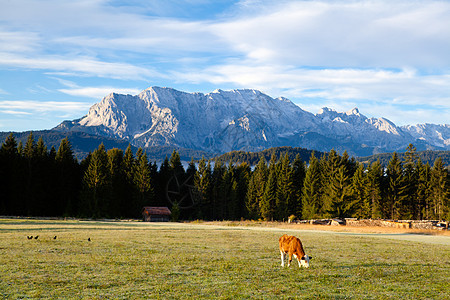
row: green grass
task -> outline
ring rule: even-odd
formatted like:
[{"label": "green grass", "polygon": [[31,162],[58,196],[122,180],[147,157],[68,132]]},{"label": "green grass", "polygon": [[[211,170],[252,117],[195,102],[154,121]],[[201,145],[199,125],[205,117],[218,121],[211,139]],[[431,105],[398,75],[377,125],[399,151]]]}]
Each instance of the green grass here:
[{"label": "green grass", "polygon": [[[197,299],[201,298],[218,299],[288,299],[302,298],[309,299],[448,299],[450,292],[448,277],[450,273],[450,247],[446,246],[386,239],[382,238],[308,231],[294,233],[303,241],[306,252],[313,257],[310,269],[299,269],[295,260],[290,268],[281,268],[278,247],[278,237],[285,233],[282,229],[273,231],[228,227],[219,227],[196,224],[153,224],[137,222],[99,222],[16,220],[0,219],[0,298],[15,299],[32,298],[87,299]],[[27,240],[26,235],[40,235],[38,240]]]}]

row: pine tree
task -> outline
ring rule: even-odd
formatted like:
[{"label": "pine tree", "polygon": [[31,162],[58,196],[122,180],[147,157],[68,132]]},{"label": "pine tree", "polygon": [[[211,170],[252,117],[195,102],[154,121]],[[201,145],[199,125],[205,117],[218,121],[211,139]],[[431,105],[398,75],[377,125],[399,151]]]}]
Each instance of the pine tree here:
[{"label": "pine tree", "polygon": [[353,156],[351,159],[350,159],[348,154],[346,150],[345,150],[341,158],[341,163],[339,164],[344,166],[345,175],[350,178],[352,178],[358,167],[358,163]]},{"label": "pine tree", "polygon": [[320,213],[323,218],[331,218],[334,210],[333,203],[338,200],[339,195],[337,195],[337,188],[333,188],[338,184],[335,183],[339,170],[339,169],[342,164],[341,158],[333,148],[327,156],[322,158],[320,164],[322,171],[323,177],[322,194],[321,201],[322,203]]},{"label": "pine tree", "polygon": [[108,160],[105,148],[102,143],[92,154],[88,167],[84,175],[83,180],[84,191],[83,194],[83,204],[81,208],[83,216],[106,217],[106,208],[109,203],[110,180],[108,166]]},{"label": "pine tree", "polygon": [[54,146],[53,145],[50,149],[49,154],[49,159],[53,161],[55,160],[56,156],[56,150]]},{"label": "pine tree", "polygon": [[396,152],[395,151],[387,167],[386,175],[387,175],[387,193],[386,197],[387,199],[387,207],[385,207],[385,214],[389,216],[389,218],[393,219],[397,219],[401,216],[402,206],[401,192],[402,190],[402,173],[403,173],[401,160],[400,161]]},{"label": "pine tree", "polygon": [[22,141],[19,141],[17,148],[17,153],[18,151],[19,156],[23,156],[23,153],[24,149]]},{"label": "pine tree", "polygon": [[382,210],[381,205],[382,193],[381,189],[383,174],[383,170],[379,160],[372,163],[368,169],[367,174],[367,182],[365,191],[370,208],[369,217],[373,219],[378,219],[382,217]]},{"label": "pine tree", "polygon": [[198,166],[198,170],[194,178],[194,185],[197,191],[196,195],[200,198],[197,200],[200,205],[199,218],[211,218],[212,212],[212,203],[210,195],[211,189],[211,171],[210,162],[206,163],[204,156],[200,161]]},{"label": "pine tree", "polygon": [[48,155],[47,147],[44,142],[42,136],[41,137],[40,136],[36,145],[36,155],[41,159],[46,159]]},{"label": "pine tree", "polygon": [[256,177],[253,172],[253,174],[250,178],[247,190],[246,199],[246,208],[247,214],[246,214],[249,219],[254,220],[260,218],[259,204],[258,199],[257,190],[255,180],[256,182]]},{"label": "pine tree", "polygon": [[433,214],[434,218],[441,220],[449,216],[449,190],[448,171],[444,167],[440,157],[435,160],[435,161],[431,171],[431,180],[430,184],[431,188],[431,194]]},{"label": "pine tree", "polygon": [[351,216],[355,204],[355,200],[352,201],[351,197],[351,186],[349,177],[346,174],[346,169],[344,165],[341,165],[335,174],[335,178],[331,182],[330,188],[332,191],[333,198],[332,205],[332,209],[329,213],[332,217],[336,217],[343,218]]},{"label": "pine tree", "polygon": [[417,180],[417,185],[416,196],[418,208],[419,216],[418,214],[418,219],[425,219],[430,220],[431,214],[431,200],[430,202],[431,197],[430,193],[431,193],[430,183],[431,179],[431,168],[428,162],[424,165],[420,159],[419,159],[416,165],[417,175],[418,173]]},{"label": "pine tree", "polygon": [[296,213],[296,204],[294,199],[293,178],[293,172],[289,157],[287,153],[286,153],[279,162],[278,165],[279,172],[277,178],[277,188],[276,207],[276,211],[275,215],[276,219],[281,220],[287,220],[289,216]]},{"label": "pine tree", "polygon": [[309,167],[307,169],[306,173],[303,187],[302,200],[302,219],[313,219],[319,217],[319,213],[321,209],[321,202],[320,204],[321,194],[320,196],[322,183],[320,165],[318,159],[315,157],[314,152],[311,155]]},{"label": "pine tree", "polygon": [[[129,144],[125,151],[123,159],[122,168],[123,168],[122,172],[124,177],[124,182],[125,186],[124,189],[127,196],[122,198],[120,202],[120,209],[124,216],[131,218],[136,216],[135,210],[137,206],[136,201],[138,192],[134,184],[134,173],[136,162],[130,145]],[[129,205],[131,201],[132,205]]]},{"label": "pine tree", "polygon": [[292,173],[292,180],[293,194],[292,192],[293,207],[295,207],[295,212],[292,212],[299,218],[301,217],[302,209],[302,190],[305,178],[306,172],[306,167],[299,154],[297,154],[293,162]]},{"label": "pine tree", "polygon": [[23,153],[24,157],[31,161],[35,155],[36,150],[36,146],[34,138],[33,132],[30,132],[29,137],[28,135],[27,141],[25,145]]},{"label": "pine tree", "polygon": [[44,142],[41,135],[36,145],[34,161],[33,179],[33,183],[32,192],[34,196],[34,201],[31,205],[31,214],[35,216],[45,216],[49,215],[48,207],[53,204],[51,200],[52,195],[52,191],[54,188],[54,184],[52,176],[54,172],[54,161],[50,161],[48,152],[47,147]]},{"label": "pine tree", "polygon": [[160,166],[158,179],[158,183],[159,189],[155,190],[156,197],[161,198],[165,198],[170,202],[175,202],[179,200],[180,199],[176,199],[170,200],[169,198],[174,196],[170,195],[169,196],[169,191],[176,190],[176,188],[171,186],[169,187],[170,184],[176,184],[173,174],[171,171],[168,157],[166,156],[161,165]]},{"label": "pine tree", "polygon": [[238,181],[237,179],[233,177],[231,181],[230,191],[230,195],[229,199],[230,199],[228,207],[228,219],[233,220],[238,220],[239,218],[240,207],[239,198],[239,186]]},{"label": "pine tree", "polygon": [[224,172],[222,178],[220,185],[220,193],[222,196],[222,204],[223,212],[222,219],[234,219],[234,212],[237,208],[237,199],[236,190],[233,191],[233,187],[236,189],[237,187],[235,184],[235,172],[234,165],[230,162]]},{"label": "pine tree", "polygon": [[63,215],[65,213],[69,215],[74,215],[78,214],[80,209],[79,205],[79,193],[81,186],[81,182],[82,172],[81,175],[79,165],[74,156],[71,145],[67,137],[61,141],[55,156],[55,176],[56,174],[55,183],[55,195],[53,199],[52,215],[59,216]]},{"label": "pine tree", "polygon": [[185,174],[185,171],[181,162],[181,159],[179,153],[175,150],[173,150],[173,152],[170,158],[169,164],[171,172],[177,176],[180,176],[182,180],[183,179]]},{"label": "pine tree", "polygon": [[0,154],[0,188],[1,192],[0,201],[0,215],[9,215],[18,214],[15,210],[15,206],[17,202],[17,190],[19,190],[19,179],[21,175],[18,168],[21,159],[18,152],[17,143],[12,132],[1,145]]},{"label": "pine tree", "polygon": [[9,135],[2,144],[0,152],[0,154],[4,156],[5,157],[14,157],[18,155],[17,143],[13,133],[10,133]]},{"label": "pine tree", "polygon": [[[179,153],[174,149],[169,160],[169,164],[168,175],[170,176],[169,180],[169,184],[168,188],[172,191],[178,191],[179,193],[177,201],[181,201],[181,197],[188,197],[189,191],[185,185],[186,180],[188,179],[185,173],[184,167],[183,167]],[[187,203],[190,199],[186,199],[182,201]],[[172,198],[176,195],[175,194],[171,194]]]},{"label": "pine tree", "polygon": [[418,158],[418,156],[416,152],[417,149],[410,143],[406,149],[404,156],[405,165],[409,163],[410,164],[414,164]]},{"label": "pine tree", "polygon": [[152,202],[153,199],[151,179],[151,172],[148,161],[147,154],[140,147],[136,154],[136,162],[134,166],[133,176],[134,175],[133,181],[135,188],[137,191],[137,198],[134,204],[134,214],[137,216],[144,205],[145,206],[149,206]]},{"label": "pine tree", "polygon": [[236,194],[237,200],[237,205],[235,215],[235,219],[241,218],[246,216],[246,196],[250,178],[251,174],[251,168],[246,162],[239,164],[236,168],[236,178],[235,183],[236,181],[236,187],[233,186],[233,190]]},{"label": "pine tree", "polygon": [[186,174],[188,178],[192,178],[192,180],[194,176],[197,171],[196,166],[196,165],[193,158],[192,157],[190,163],[189,161],[188,167],[186,171]]},{"label": "pine tree", "polygon": [[269,173],[266,185],[265,184],[265,189],[260,205],[261,216],[267,221],[272,220],[275,216],[276,209],[277,187],[277,170],[274,164],[271,168],[269,165]]},{"label": "pine tree", "polygon": [[361,162],[358,167],[352,179],[352,197],[355,202],[354,212],[353,217],[366,219],[371,217],[371,203],[370,199],[367,194],[368,178],[365,173],[365,167]]},{"label": "pine tree", "polygon": [[36,178],[36,153],[36,144],[34,140],[33,132],[30,132],[26,143],[23,152],[23,156],[26,162],[24,173],[25,180],[25,184],[24,189],[21,190],[21,201],[20,201],[23,205],[23,209],[22,213],[26,213],[26,215],[30,216],[33,214],[33,210],[36,199],[35,200],[36,195],[35,194],[34,189]]},{"label": "pine tree", "polygon": [[258,219],[262,217],[260,208],[261,206],[260,204],[263,198],[265,190],[265,187],[268,175],[268,170],[265,158],[262,155],[250,178],[247,192],[246,201],[246,206],[249,218],[252,219]]},{"label": "pine tree", "polygon": [[66,138],[62,139],[55,158],[57,162],[62,163],[72,163],[76,161],[74,157],[74,156],[71,145],[68,139],[69,138]]},{"label": "pine tree", "polygon": [[415,168],[416,160],[417,159],[416,148],[410,143],[404,156],[403,171],[403,175],[401,185],[401,192],[400,196],[401,202],[401,217],[404,219],[419,219],[419,209],[416,197],[418,181],[417,176],[418,176],[417,171]]},{"label": "pine tree", "polygon": [[126,177],[124,173],[123,160],[124,157],[122,149],[114,148],[107,151],[108,160],[108,164],[109,174],[111,182],[111,202],[108,208],[108,215],[112,217],[122,217],[121,206],[122,199],[128,197],[126,186]]},{"label": "pine tree", "polygon": [[226,207],[227,201],[226,196],[222,192],[222,182],[226,169],[226,167],[218,160],[214,165],[214,166],[211,178],[211,186],[212,184],[211,196],[212,206],[211,217],[213,220],[220,219],[225,219],[226,211]]},{"label": "pine tree", "polygon": [[149,162],[150,178],[151,187],[151,191],[149,195],[150,196],[150,200],[154,205],[161,206],[169,206],[170,204],[167,198],[162,198],[156,197],[156,186],[158,183],[159,176],[157,164],[155,160],[154,162]]}]

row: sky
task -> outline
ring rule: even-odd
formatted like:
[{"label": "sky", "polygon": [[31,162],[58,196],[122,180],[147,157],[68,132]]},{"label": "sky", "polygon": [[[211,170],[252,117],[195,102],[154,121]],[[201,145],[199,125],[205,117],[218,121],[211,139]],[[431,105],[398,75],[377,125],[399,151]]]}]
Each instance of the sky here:
[{"label": "sky", "polygon": [[236,1],[214,0],[127,0],[0,0],[0,131],[19,131],[51,129],[64,120],[76,119],[86,115],[90,107],[111,92],[135,95],[151,86],[169,87],[188,92],[209,93],[216,89],[227,90],[245,88],[257,89],[272,97],[286,97],[305,110],[316,114],[323,106],[342,112],[356,108],[367,117],[386,118],[398,125],[429,123],[450,124],[450,1],[417,0],[401,1],[332,1],[246,0]]}]

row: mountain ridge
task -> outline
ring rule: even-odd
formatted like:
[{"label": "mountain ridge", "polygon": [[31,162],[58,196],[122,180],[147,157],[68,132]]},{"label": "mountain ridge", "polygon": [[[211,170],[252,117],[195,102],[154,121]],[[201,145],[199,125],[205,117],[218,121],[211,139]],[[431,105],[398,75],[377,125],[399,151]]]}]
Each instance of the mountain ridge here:
[{"label": "mountain ridge", "polygon": [[284,146],[301,147],[324,152],[334,149],[341,152],[346,151],[351,155],[362,156],[386,152],[403,151],[411,142],[420,150],[450,150],[450,125],[426,124],[399,126],[384,118],[367,118],[356,108],[343,113],[325,107],[315,114],[306,111],[285,97],[273,98],[257,90],[251,89],[241,89],[226,91],[218,89],[206,94],[202,93],[188,93],[171,88],[149,87],[136,96],[111,93],[90,108],[88,114],[81,118],[63,122],[53,129],[59,131],[79,131],[97,135],[125,140],[137,147],[170,146],[199,150],[212,153],[224,153],[235,150],[250,151],[259,151],[267,148]]}]

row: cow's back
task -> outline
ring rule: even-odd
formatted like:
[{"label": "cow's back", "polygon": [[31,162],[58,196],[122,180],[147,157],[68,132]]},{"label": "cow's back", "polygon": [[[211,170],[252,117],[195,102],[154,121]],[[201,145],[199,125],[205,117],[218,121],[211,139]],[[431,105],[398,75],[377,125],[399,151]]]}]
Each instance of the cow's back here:
[{"label": "cow's back", "polygon": [[292,253],[299,253],[303,252],[303,249],[301,241],[296,237],[292,237],[294,238],[290,240],[289,245],[289,252]]},{"label": "cow's back", "polygon": [[288,236],[286,234],[279,238],[280,250],[287,253],[294,253],[303,256],[304,252],[303,247],[301,242],[297,237],[293,236]]},{"label": "cow's back", "polygon": [[279,239],[280,250],[287,252],[289,251],[293,243],[295,243],[298,239],[294,236],[289,236],[285,234]]}]

